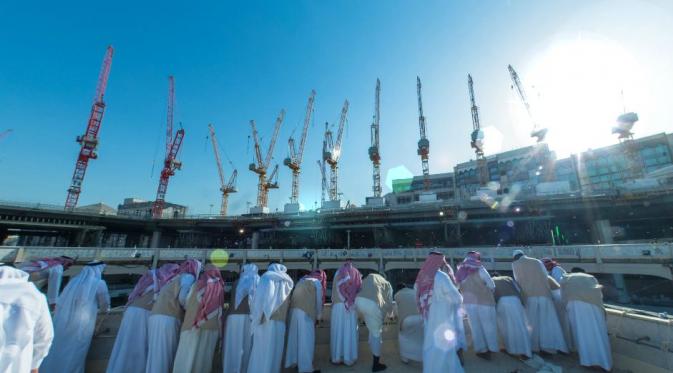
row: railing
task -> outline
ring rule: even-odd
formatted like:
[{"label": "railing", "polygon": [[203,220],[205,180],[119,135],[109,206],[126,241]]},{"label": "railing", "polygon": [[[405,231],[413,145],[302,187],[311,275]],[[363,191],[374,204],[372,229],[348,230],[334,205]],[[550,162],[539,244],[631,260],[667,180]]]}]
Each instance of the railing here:
[{"label": "railing", "polygon": [[[148,248],[111,248],[35,247],[0,247],[0,261],[9,262],[21,262],[34,258],[62,255],[74,257],[82,263],[94,260],[104,260],[111,264],[126,264],[135,263],[155,266],[160,261],[178,261],[187,258],[194,258],[219,264],[228,270],[237,271],[240,264],[246,262],[267,263],[271,261],[283,262],[290,268],[301,269],[324,268],[335,268],[346,259],[351,259],[362,267],[382,272],[389,270],[419,267],[431,251],[440,251],[454,267],[464,258],[469,251],[478,250],[486,268],[490,270],[511,270],[512,248],[490,247],[435,248],[359,249],[297,249],[275,250],[262,249],[254,250],[221,248],[217,249],[171,248],[152,249]],[[644,274],[673,279],[673,244],[658,244],[575,245],[567,246],[535,246],[522,248],[528,255],[539,258],[551,256],[571,269],[576,266],[593,273]]]}]

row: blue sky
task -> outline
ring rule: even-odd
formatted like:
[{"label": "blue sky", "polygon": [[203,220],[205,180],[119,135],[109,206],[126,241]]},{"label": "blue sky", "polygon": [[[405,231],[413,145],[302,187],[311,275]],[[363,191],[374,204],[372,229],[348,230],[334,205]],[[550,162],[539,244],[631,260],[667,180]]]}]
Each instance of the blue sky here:
[{"label": "blue sky", "polygon": [[[207,213],[219,205],[218,179],[206,124],[215,124],[221,147],[239,170],[239,192],[230,198],[231,213],[243,213],[247,201],[255,203],[256,176],[246,169],[253,157],[248,120],[255,119],[266,144],[279,109],[288,111],[273,157],[280,164],[280,190],[271,190],[269,208],[282,210],[290,195],[290,171],[281,164],[287,153],[287,139],[294,130],[298,136],[309,91],[316,89],[315,117],[305,152],[300,201],[309,208],[320,199],[320,176],[315,162],[320,156],[323,122],[336,122],[345,97],[351,102],[341,161],[342,198],[360,205],[371,192],[371,165],[367,156],[376,77],[381,79],[381,149],[384,180],[388,170],[401,165],[418,175],[421,165],[415,149],[418,136],[415,79],[418,74],[423,81],[424,106],[431,146],[430,172],[450,172],[455,164],[474,157],[468,143],[471,123],[465,76],[472,74],[484,126],[492,126],[503,139],[490,150],[504,150],[530,144],[527,124],[520,124],[519,105],[510,88],[507,65],[512,63],[529,86],[555,72],[544,68],[560,49],[563,58],[575,58],[573,50],[555,47],[587,39],[616,53],[612,61],[630,61],[623,65],[626,105],[640,114],[638,136],[671,130],[673,117],[668,100],[673,86],[673,11],[668,1],[388,1],[305,1],[277,2],[124,2],[0,2],[0,131],[11,127],[14,133],[0,141],[0,199],[63,204],[79,147],[73,140],[84,131],[105,46],[113,44],[115,52],[106,98],[107,107],[100,135],[99,159],[90,162],[79,205],[102,202],[115,206],[129,196],[151,200],[155,198],[165,131],[167,75],[176,76],[175,123],[181,122],[187,133],[180,158],[185,165],[170,182],[167,200],[188,205],[193,213]],[[616,141],[609,134],[610,123],[591,123],[606,136],[591,138],[591,145],[605,145]],[[586,89],[579,85],[576,91],[567,89],[544,93],[538,97],[571,97]],[[546,115],[553,116],[573,109],[546,103]],[[613,119],[622,109],[610,100],[604,114]],[[559,155],[578,150],[559,143]],[[588,53],[583,59],[601,58]],[[601,63],[590,65],[600,71]],[[225,160],[226,173],[232,170]]]}]

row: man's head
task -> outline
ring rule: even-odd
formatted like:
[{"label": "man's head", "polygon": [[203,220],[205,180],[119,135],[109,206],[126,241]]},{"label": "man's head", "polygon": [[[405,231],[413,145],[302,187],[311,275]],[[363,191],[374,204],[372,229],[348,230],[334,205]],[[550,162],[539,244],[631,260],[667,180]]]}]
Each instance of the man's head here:
[{"label": "man's head", "polygon": [[396,291],[399,291],[407,287],[406,283],[400,282],[396,285]]},{"label": "man's head", "polygon": [[585,273],[587,272],[583,269],[579,267],[574,267],[571,269],[571,273]]},{"label": "man's head", "polygon": [[513,260],[515,261],[524,256],[524,252],[522,250],[518,249],[517,249],[513,251]]}]

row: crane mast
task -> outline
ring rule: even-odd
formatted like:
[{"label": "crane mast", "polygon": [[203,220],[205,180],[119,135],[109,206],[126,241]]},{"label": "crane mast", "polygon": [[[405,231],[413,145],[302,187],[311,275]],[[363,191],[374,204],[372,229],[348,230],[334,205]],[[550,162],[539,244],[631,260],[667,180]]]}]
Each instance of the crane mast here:
[{"label": "crane mast", "polygon": [[421,90],[422,90],[421,80],[417,76],[417,95],[418,99],[419,121],[420,138],[418,142],[418,147],[417,154],[421,157],[422,165],[422,169],[424,180],[424,189],[427,191],[430,185],[429,174],[430,176],[429,167],[429,141],[426,135],[426,121],[423,113],[422,98]]},{"label": "crane mast", "polygon": [[[167,141],[166,149],[167,149],[164,161],[164,165],[160,175],[160,180],[155,201],[152,207],[152,217],[157,219],[162,217],[163,210],[165,205],[165,197],[170,178],[175,175],[175,171],[181,169],[182,163],[177,160],[177,155],[180,149],[185,133],[184,129],[181,128],[173,134],[167,132],[166,142]],[[167,119],[167,126],[172,133],[174,98],[174,78],[169,75],[169,86],[167,110],[168,114]]]},{"label": "crane mast", "polygon": [[515,70],[511,65],[508,65],[508,70],[510,74],[511,79],[513,83],[512,88],[516,90],[517,93],[525,108],[530,120],[533,124],[533,128],[530,135],[535,138],[538,143],[543,141],[545,137],[547,132],[547,128],[539,128],[539,126],[535,120],[533,115],[524,89],[517,72]]},{"label": "crane mast", "polygon": [[318,160],[317,159],[317,163],[321,173],[321,202],[325,202],[327,189],[328,189],[326,174],[325,170],[324,161]]},{"label": "crane mast", "polygon": [[235,184],[237,176],[237,170],[234,169],[230,178],[229,182],[225,182],[225,177],[219,153],[219,148],[214,128],[212,124],[209,124],[208,127],[213,148],[220,182],[220,190],[222,194],[222,198],[220,212],[220,216],[227,216],[228,200],[229,194],[237,192]]},{"label": "crane mast", "polygon": [[278,182],[273,180],[277,175],[277,164],[267,180],[267,172],[281,125],[284,119],[285,111],[283,108],[279,114],[275,123],[273,132],[265,158],[262,158],[261,145],[259,141],[258,134],[254,120],[250,121],[255,149],[255,163],[249,164],[249,169],[258,175],[258,183],[257,208],[262,212],[267,208],[268,202],[268,193],[269,189],[274,189],[278,188]]},{"label": "crane mast", "polygon": [[379,105],[380,103],[380,80],[377,78],[375,93],[375,106],[370,136],[371,138],[371,145],[368,151],[369,157],[372,162],[373,168],[373,191],[374,197],[381,197],[380,168],[380,161],[381,159],[379,149],[379,135],[380,113]]},{"label": "crane mast", "polygon": [[334,201],[338,200],[338,163],[341,153],[341,147],[346,119],[349,107],[349,102],[345,99],[342,109],[338,126],[336,141],[333,142],[333,136],[326,123],[325,139],[323,153],[323,160],[330,166],[329,201]]},{"label": "crane mast", "polygon": [[468,74],[468,86],[471,108],[471,112],[473,128],[473,131],[471,135],[471,146],[475,151],[479,176],[479,183],[482,187],[487,183],[487,177],[486,160],[484,156],[483,145],[483,133],[480,126],[479,112],[476,103],[473,85],[473,81],[471,75]]},{"label": "crane mast", "polygon": [[290,200],[291,203],[295,204],[299,203],[299,177],[301,170],[301,165],[303,157],[304,148],[306,141],[308,129],[311,120],[316,92],[312,90],[308,99],[303,127],[300,140],[299,151],[295,153],[294,138],[290,137],[288,141],[288,144],[290,156],[284,160],[284,164],[290,168],[292,172],[292,192]]},{"label": "crane mast", "polygon": [[104,96],[106,89],[112,61],[113,54],[113,50],[112,46],[108,46],[102,64],[98,79],[95,95],[86,129],[84,135],[76,137],[76,142],[80,144],[80,150],[76,161],[75,168],[68,191],[65,206],[65,211],[72,211],[76,206],[81,192],[81,188],[88,165],[89,160],[97,158],[98,135],[102,121],[105,108]]}]

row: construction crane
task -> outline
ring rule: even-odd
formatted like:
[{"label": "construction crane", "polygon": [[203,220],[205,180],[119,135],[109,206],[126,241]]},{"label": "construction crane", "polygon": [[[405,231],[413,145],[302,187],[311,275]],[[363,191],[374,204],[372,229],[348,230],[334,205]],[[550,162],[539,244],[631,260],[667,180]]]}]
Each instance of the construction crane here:
[{"label": "construction crane", "polygon": [[380,113],[379,107],[380,99],[380,80],[377,78],[375,93],[375,108],[373,117],[373,121],[371,125],[371,145],[368,151],[369,157],[372,162],[373,168],[373,191],[374,197],[381,197],[380,167],[380,163],[381,157],[379,151],[379,135]]},{"label": "construction crane", "polygon": [[479,183],[482,187],[486,185],[488,176],[487,177],[486,161],[483,148],[484,136],[480,126],[479,113],[475,98],[473,86],[473,81],[471,75],[468,74],[468,85],[471,107],[471,113],[473,126],[473,130],[471,134],[471,146],[475,151],[479,177]]},{"label": "construction crane", "polygon": [[290,137],[288,141],[289,155],[284,161],[284,165],[288,166],[292,172],[292,191],[290,199],[291,203],[295,204],[299,203],[299,178],[303,156],[304,148],[306,141],[308,129],[313,112],[313,108],[316,92],[312,90],[308,99],[303,127],[300,140],[299,150],[295,152],[294,138]]},{"label": "construction crane", "polygon": [[170,177],[174,175],[176,170],[181,170],[182,163],[176,159],[186,132],[181,128],[173,135],[172,131],[173,125],[174,91],[174,80],[173,76],[169,76],[169,85],[167,111],[166,153],[164,160],[164,166],[160,175],[160,180],[155,201],[152,207],[152,214],[153,218],[161,218],[165,203],[165,197]]},{"label": "construction crane", "polygon": [[318,160],[317,159],[317,163],[321,173],[321,202],[325,202],[327,190],[328,188],[326,175],[325,168],[324,164],[325,165],[324,161]]},{"label": "construction crane", "polygon": [[255,150],[255,163],[249,164],[249,169],[258,175],[258,184],[257,207],[262,211],[267,207],[268,201],[268,193],[269,189],[274,189],[278,188],[277,178],[277,171],[278,167],[277,164],[271,174],[267,179],[267,172],[281,125],[284,119],[285,113],[284,108],[280,113],[276,120],[273,132],[265,158],[262,157],[261,146],[259,141],[258,134],[254,120],[250,121]]},{"label": "construction crane", "polygon": [[81,188],[88,165],[89,160],[97,158],[98,133],[99,133],[105,109],[104,95],[106,90],[109,75],[113,56],[113,50],[112,46],[108,46],[102,64],[98,79],[95,95],[85,133],[81,136],[77,136],[76,142],[80,144],[80,150],[76,161],[75,168],[70,185],[65,203],[65,211],[72,211],[76,206],[81,192]]},{"label": "construction crane", "polygon": [[325,139],[323,145],[323,160],[329,165],[330,169],[329,196],[329,201],[334,201],[338,200],[338,164],[341,154],[341,148],[344,128],[349,106],[349,101],[345,99],[342,109],[337,131],[336,141],[334,141],[332,132],[329,128],[327,122],[326,124]]},{"label": "construction crane", "polygon": [[422,88],[420,79],[417,75],[417,95],[418,99],[419,121],[420,138],[418,142],[418,147],[417,154],[421,157],[422,165],[422,169],[424,180],[424,190],[428,190],[430,186],[429,171],[429,141],[426,135],[426,121],[423,112],[421,88]]},{"label": "construction crane", "polygon": [[219,148],[216,137],[215,130],[212,124],[209,124],[208,127],[213,148],[220,181],[220,190],[222,194],[222,198],[220,210],[220,216],[227,216],[228,202],[229,194],[237,192],[236,186],[237,174],[237,170],[234,169],[227,183],[225,181],[225,177],[219,153]]},{"label": "construction crane", "polygon": [[537,139],[535,140],[539,143],[544,141],[546,135],[548,130],[545,128],[540,128],[538,124],[535,120],[530,107],[525,91],[519,77],[517,73],[511,65],[508,65],[508,68],[513,84],[511,89],[515,89],[525,108],[528,115],[530,119],[533,124],[533,129],[531,132],[530,136]]}]

